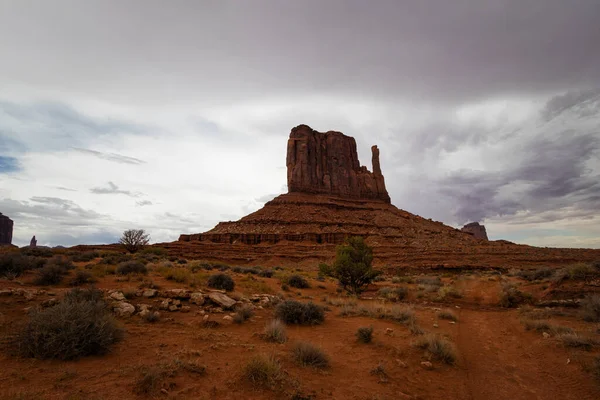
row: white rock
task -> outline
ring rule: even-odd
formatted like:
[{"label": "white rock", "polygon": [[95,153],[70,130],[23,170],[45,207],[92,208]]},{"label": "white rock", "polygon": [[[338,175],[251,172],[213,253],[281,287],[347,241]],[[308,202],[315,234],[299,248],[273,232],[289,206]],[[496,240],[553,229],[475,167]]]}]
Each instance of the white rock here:
[{"label": "white rock", "polygon": [[144,291],[142,294],[143,297],[147,298],[151,298],[156,296],[158,292],[156,289],[146,289],[148,290],[144,290]]},{"label": "white rock", "polygon": [[233,307],[236,303],[237,302],[226,295],[222,293],[216,292],[212,292],[208,294],[209,299],[223,308],[226,309]]},{"label": "white rock", "polygon": [[117,316],[124,317],[128,317],[134,314],[135,312],[135,308],[132,304],[122,301],[121,302],[115,303],[113,306],[113,310]]},{"label": "white rock", "polygon": [[118,301],[122,301],[127,300],[122,292],[114,291],[116,292],[111,293],[109,297],[114,300]]}]

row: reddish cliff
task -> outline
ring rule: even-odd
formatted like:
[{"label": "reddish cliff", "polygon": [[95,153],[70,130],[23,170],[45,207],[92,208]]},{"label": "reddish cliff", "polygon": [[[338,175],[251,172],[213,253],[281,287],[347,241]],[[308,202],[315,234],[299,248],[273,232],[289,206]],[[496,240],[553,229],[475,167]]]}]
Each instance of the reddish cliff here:
[{"label": "reddish cliff", "polygon": [[470,234],[474,236],[475,238],[480,239],[488,240],[488,238],[486,230],[484,225],[481,225],[477,222],[473,222],[464,226],[461,230],[462,231]]},{"label": "reddish cliff", "polygon": [[9,245],[12,243],[13,225],[13,221],[9,218],[1,213],[0,214],[0,245]]},{"label": "reddish cliff", "polygon": [[386,189],[384,178],[381,171],[378,146],[372,146],[372,158],[373,172],[368,171],[366,167],[360,165],[357,154],[356,143],[354,139],[339,132],[331,131],[324,133],[318,132],[305,125],[301,125],[292,129],[287,146],[287,171],[288,193],[295,192],[332,195],[343,198],[380,200],[390,203],[390,198]]}]

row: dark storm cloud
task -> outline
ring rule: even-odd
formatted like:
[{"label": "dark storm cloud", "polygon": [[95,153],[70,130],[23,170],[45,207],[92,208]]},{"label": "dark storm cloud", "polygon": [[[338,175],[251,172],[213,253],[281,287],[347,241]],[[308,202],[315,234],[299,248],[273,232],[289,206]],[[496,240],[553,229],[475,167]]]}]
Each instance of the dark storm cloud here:
[{"label": "dark storm cloud", "polygon": [[119,163],[137,165],[144,164],[145,161],[132,157],[130,157],[114,153],[108,153],[91,150],[87,149],[77,148],[72,149],[80,153],[92,155],[99,158]]},{"label": "dark storm cloud", "polygon": [[140,195],[127,190],[120,189],[114,182],[109,181],[106,187],[97,187],[90,189],[90,192],[96,194],[121,194],[132,197],[137,197]]},{"label": "dark storm cloud", "polygon": [[0,66],[0,76],[38,86],[63,88],[116,101],[161,103],[166,99],[175,102],[224,100],[317,92],[452,102],[470,100],[505,94],[552,93],[597,84],[600,79],[600,3],[596,0],[425,0],[419,1],[381,0],[370,2],[359,0],[252,1],[220,0],[167,2],[153,1],[107,1],[91,3],[64,0],[51,2],[9,2],[0,7],[0,50],[8,56]]}]

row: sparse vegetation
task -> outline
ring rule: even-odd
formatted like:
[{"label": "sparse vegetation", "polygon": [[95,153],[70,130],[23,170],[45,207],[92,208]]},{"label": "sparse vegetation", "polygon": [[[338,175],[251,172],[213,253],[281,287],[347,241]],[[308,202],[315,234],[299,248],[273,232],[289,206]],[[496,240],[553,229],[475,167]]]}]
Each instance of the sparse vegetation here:
[{"label": "sparse vegetation", "polygon": [[323,323],[325,316],[323,307],[322,307],[311,302],[307,303],[303,303],[293,300],[286,300],[278,305],[275,311],[276,317],[287,324],[314,325]]},{"label": "sparse vegetation", "polygon": [[116,274],[120,275],[139,274],[147,274],[148,271],[146,266],[142,263],[138,261],[127,261],[119,264],[116,268]]},{"label": "sparse vegetation", "polygon": [[581,310],[582,316],[585,321],[592,322],[600,322],[600,294],[592,294],[583,299],[581,303]]},{"label": "sparse vegetation", "polygon": [[567,334],[571,334],[574,332],[571,328],[558,325],[553,325],[546,321],[536,320],[524,320],[523,323],[526,330],[533,330],[540,333],[545,332],[554,335]]},{"label": "sparse vegetation", "polygon": [[123,232],[123,234],[119,240],[119,243],[130,253],[134,253],[144,248],[149,242],[150,238],[148,234],[146,234],[144,230],[140,229],[131,229]]},{"label": "sparse vegetation", "polygon": [[379,296],[391,301],[399,301],[403,300],[407,297],[408,293],[408,289],[405,287],[382,287],[378,292]]},{"label": "sparse vegetation", "polygon": [[266,341],[278,343],[285,343],[287,340],[286,326],[282,321],[275,319],[277,320],[273,320],[266,325],[263,333],[263,337]]},{"label": "sparse vegetation", "polygon": [[[336,252],[336,259],[329,273],[333,277],[337,279],[345,290],[351,293],[358,294],[362,292],[376,277],[383,272],[377,271],[372,268],[373,253],[371,248],[364,241],[362,237],[350,237],[346,243],[337,247]],[[328,268],[323,268],[321,272],[326,272]]]},{"label": "sparse vegetation", "polygon": [[454,345],[446,339],[434,334],[427,334],[422,337],[416,342],[416,346],[426,351],[429,357],[451,365],[456,362],[457,356]]},{"label": "sparse vegetation", "polygon": [[111,346],[122,338],[124,332],[117,324],[112,315],[108,313],[103,302],[98,300],[98,290],[81,290],[77,289],[66,295],[64,299],[55,306],[45,309],[32,311],[29,320],[23,328],[14,336],[12,346],[19,356],[46,359],[70,360],[89,355],[102,354],[108,352]]},{"label": "sparse vegetation", "polygon": [[286,283],[291,287],[297,288],[300,289],[309,288],[310,286],[308,282],[305,278],[300,275],[292,275],[287,278]]},{"label": "sparse vegetation", "polygon": [[532,269],[526,270],[522,270],[516,273],[516,275],[526,280],[531,281],[535,281],[550,278],[555,274],[555,270],[548,268],[539,268],[541,269],[530,270]]},{"label": "sparse vegetation", "polygon": [[369,327],[361,327],[357,329],[356,335],[359,341],[363,343],[370,343],[372,340],[373,331],[373,327]]},{"label": "sparse vegetation", "polygon": [[28,270],[40,268],[46,263],[46,259],[22,255],[17,252],[11,252],[13,253],[0,254],[0,277],[16,278]]},{"label": "sparse vegetation", "polygon": [[558,338],[564,346],[568,347],[579,348],[584,350],[589,351],[597,344],[596,341],[590,338],[581,336],[577,334],[573,333],[566,333],[558,336]]},{"label": "sparse vegetation", "polygon": [[327,368],[329,365],[329,358],[325,352],[321,349],[308,342],[297,342],[293,347],[292,351],[294,360],[299,364],[303,366],[308,366],[316,368]]},{"label": "sparse vegetation", "polygon": [[148,322],[149,323],[154,323],[159,321],[160,319],[160,313],[155,311],[150,311],[143,316],[144,321]]},{"label": "sparse vegetation", "polygon": [[462,298],[462,294],[453,286],[443,286],[438,289],[438,295],[436,300],[441,301],[447,300],[445,299],[447,298],[451,298],[455,299]]},{"label": "sparse vegetation", "polygon": [[559,282],[564,280],[587,281],[600,278],[600,268],[595,263],[590,264],[578,263],[580,264],[575,264],[558,271],[556,274],[555,280]]},{"label": "sparse vegetation", "polygon": [[240,324],[251,318],[254,314],[254,311],[252,306],[248,305],[244,305],[237,310],[233,318],[233,322]]},{"label": "sparse vegetation", "polygon": [[94,283],[96,280],[92,274],[91,272],[84,270],[79,270],[75,272],[75,274],[71,280],[70,285],[73,286],[80,286],[82,285]]},{"label": "sparse vegetation", "polygon": [[70,255],[71,259],[75,262],[89,262],[95,259],[96,258],[100,257],[99,253],[96,251],[86,251],[84,252],[74,253]]},{"label": "sparse vegetation", "polygon": [[502,290],[500,298],[500,306],[507,308],[513,308],[525,303],[529,303],[533,300],[531,294],[523,292],[519,290],[513,285],[509,284],[504,284]]},{"label": "sparse vegetation", "polygon": [[64,277],[73,266],[72,262],[66,257],[57,256],[49,260],[42,268],[37,271],[37,275],[34,281],[35,285],[41,285],[45,286],[58,284],[62,281]]},{"label": "sparse vegetation", "polygon": [[225,274],[216,274],[212,275],[208,278],[207,285],[212,288],[217,289],[229,291],[233,291],[235,286],[235,282],[229,275]]},{"label": "sparse vegetation", "polygon": [[273,355],[256,355],[249,360],[249,362],[245,365],[243,373],[244,378],[256,386],[272,386],[280,379],[281,371],[281,367],[279,363]]},{"label": "sparse vegetation", "polygon": [[458,321],[458,317],[457,316],[453,311],[449,310],[442,310],[437,313],[437,317],[440,319],[443,319],[453,321]]}]

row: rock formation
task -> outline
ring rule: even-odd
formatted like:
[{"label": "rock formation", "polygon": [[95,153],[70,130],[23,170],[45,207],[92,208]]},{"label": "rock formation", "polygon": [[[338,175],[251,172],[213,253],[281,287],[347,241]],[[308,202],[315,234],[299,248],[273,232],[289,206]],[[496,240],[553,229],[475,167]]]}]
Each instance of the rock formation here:
[{"label": "rock formation", "polygon": [[291,130],[287,148],[287,170],[288,192],[292,193],[296,192],[331,195],[343,198],[380,200],[390,203],[390,198],[386,189],[384,178],[381,171],[379,159],[379,150],[376,145],[372,147],[372,160],[373,172],[368,171],[366,167],[360,165],[358,158],[355,139],[339,132],[331,131],[324,133],[318,132],[305,125],[299,125]]},{"label": "rock formation", "polygon": [[466,224],[460,231],[468,233],[474,236],[475,238],[480,239],[488,240],[487,233],[484,225],[481,225],[477,222],[471,222],[473,223]]},{"label": "rock formation", "polygon": [[0,245],[12,245],[13,224],[14,226],[13,221],[9,218],[1,213],[0,214]]},{"label": "rock formation", "polygon": [[35,235],[34,235],[31,240],[30,243],[29,247],[37,247],[37,241]]}]

